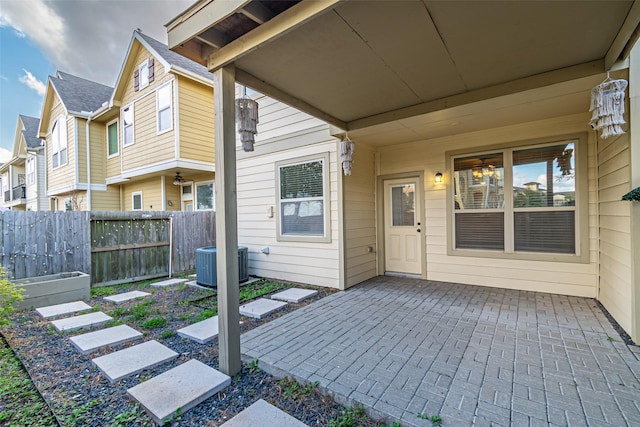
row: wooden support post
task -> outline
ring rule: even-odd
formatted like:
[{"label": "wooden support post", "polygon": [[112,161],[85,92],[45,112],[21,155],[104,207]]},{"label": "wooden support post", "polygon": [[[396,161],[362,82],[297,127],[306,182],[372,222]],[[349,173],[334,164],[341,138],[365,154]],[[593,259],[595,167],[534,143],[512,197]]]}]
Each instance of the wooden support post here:
[{"label": "wooden support post", "polygon": [[[630,55],[629,84],[630,112],[629,110],[630,154],[631,189],[640,187],[640,42],[637,42]],[[632,324],[630,335],[636,343],[640,341],[640,202],[623,202],[631,204],[631,222],[630,226],[631,254],[630,266],[631,270],[632,308]]]},{"label": "wooden support post", "polygon": [[235,96],[235,69],[233,64],[213,71],[214,81],[214,94],[215,158],[216,172],[215,181],[216,240],[218,308],[219,336],[219,370],[231,377],[241,371],[239,315],[239,291],[236,180]]}]

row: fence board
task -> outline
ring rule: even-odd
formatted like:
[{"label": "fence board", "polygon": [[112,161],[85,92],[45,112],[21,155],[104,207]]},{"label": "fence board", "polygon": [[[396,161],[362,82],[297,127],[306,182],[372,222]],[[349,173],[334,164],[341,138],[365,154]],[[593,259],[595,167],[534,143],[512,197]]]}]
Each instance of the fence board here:
[{"label": "fence board", "polygon": [[76,270],[91,274],[93,284],[109,284],[168,275],[170,259],[172,263],[171,272],[177,273],[195,270],[195,248],[215,245],[215,212],[61,212],[41,211],[37,212],[3,211],[0,215],[0,262],[5,269],[9,278],[19,279]]}]

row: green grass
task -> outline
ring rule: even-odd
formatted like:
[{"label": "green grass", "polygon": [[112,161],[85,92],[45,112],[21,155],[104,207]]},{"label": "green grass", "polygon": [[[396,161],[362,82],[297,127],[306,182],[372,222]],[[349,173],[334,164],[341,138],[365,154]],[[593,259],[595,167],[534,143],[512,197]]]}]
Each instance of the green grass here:
[{"label": "green grass", "polygon": [[217,307],[215,307],[211,308],[205,309],[198,314],[198,321],[202,321],[217,315]]},{"label": "green grass", "polygon": [[163,339],[167,339],[173,337],[176,333],[176,332],[170,329],[167,329],[163,331],[161,335]]},{"label": "green grass", "polygon": [[346,407],[337,418],[331,419],[329,422],[329,427],[356,427],[360,425],[365,422],[367,418],[364,409],[360,408],[352,407]]},{"label": "green grass", "polygon": [[91,298],[110,296],[116,294],[117,290],[113,287],[107,286],[105,286],[101,287],[91,288]]},{"label": "green grass", "polygon": [[19,426],[42,426],[57,425],[56,421],[49,408],[37,391],[31,380],[10,347],[6,346],[4,340],[0,337],[0,425]]},{"label": "green grass", "polygon": [[166,325],[167,321],[165,318],[161,317],[156,317],[147,320],[141,323],[140,322],[140,326],[146,329],[155,329],[160,328]]},{"label": "green grass", "polygon": [[286,284],[278,282],[262,281],[254,284],[248,285],[240,288],[239,295],[239,299],[241,303],[250,300],[269,294],[276,291],[290,287],[291,286]]}]

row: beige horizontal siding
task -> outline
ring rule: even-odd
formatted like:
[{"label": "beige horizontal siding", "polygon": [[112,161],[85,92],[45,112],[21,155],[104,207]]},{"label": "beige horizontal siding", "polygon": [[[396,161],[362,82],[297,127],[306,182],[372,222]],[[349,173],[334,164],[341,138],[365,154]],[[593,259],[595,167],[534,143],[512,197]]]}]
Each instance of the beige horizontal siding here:
[{"label": "beige horizontal siding", "polygon": [[122,185],[123,189],[123,205],[125,211],[132,211],[132,194],[136,192],[142,192],[142,204],[143,210],[162,210],[162,185],[160,177],[152,177],[145,179],[132,182],[128,182]]},{"label": "beige horizontal siding", "polygon": [[183,77],[178,77],[178,99],[180,158],[205,161],[214,163],[215,159],[214,148],[214,125],[213,88]]},{"label": "beige horizontal siding", "polygon": [[104,184],[106,177],[106,159],[107,155],[106,148],[106,128],[104,123],[92,122],[90,125],[90,138],[91,144],[90,148],[91,164],[91,184]]},{"label": "beige horizontal siding", "polygon": [[[376,197],[375,190],[376,182],[374,152],[364,146],[357,146],[354,156],[354,164],[351,175],[343,177],[343,209],[345,252],[345,287],[349,287],[377,275],[376,256],[376,234],[375,213],[376,206],[375,201]],[[368,251],[369,246],[374,250]]]},{"label": "beige horizontal siding", "polygon": [[51,128],[53,121],[60,115],[64,115],[64,109],[62,104],[58,104],[53,110],[51,114],[52,121],[49,126],[46,139],[47,153],[47,182],[48,190],[50,190],[73,185],[76,181],[75,156],[75,118],[72,116],[67,117],[67,164],[63,166],[53,169],[52,160],[52,153]]},{"label": "beige horizontal siding", "polygon": [[120,211],[120,196],[119,185],[108,186],[106,191],[99,191],[93,190],[91,194],[92,202],[92,211]]},{"label": "beige horizontal siding", "polygon": [[[336,174],[340,172],[336,154],[336,144],[333,140],[327,142],[260,156],[239,160],[237,166],[238,198],[238,234],[239,244],[249,248],[249,273],[255,275],[337,288],[339,287],[338,197]],[[332,238],[330,243],[302,242],[280,242],[276,240],[277,202],[275,163],[281,160],[287,160],[314,154],[321,154],[330,152],[330,162],[329,167],[331,186],[328,194],[330,202],[330,233]],[[266,255],[259,252],[262,247],[270,247],[270,254]],[[271,206],[274,210],[274,218],[268,218],[268,211]]]},{"label": "beige horizontal siding", "polygon": [[86,154],[87,150],[86,129],[86,125],[87,119],[77,118],[77,158],[78,178],[78,182],[85,184],[87,183],[87,158]]}]

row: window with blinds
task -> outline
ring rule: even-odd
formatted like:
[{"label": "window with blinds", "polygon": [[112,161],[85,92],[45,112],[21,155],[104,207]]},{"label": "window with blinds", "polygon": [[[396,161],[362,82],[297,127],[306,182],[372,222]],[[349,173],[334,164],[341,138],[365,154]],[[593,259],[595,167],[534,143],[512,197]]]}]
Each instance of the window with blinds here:
[{"label": "window with blinds", "polygon": [[295,163],[281,163],[277,164],[279,216],[279,237],[284,238],[290,237],[313,238],[326,238],[328,234],[326,187],[326,170],[328,159],[324,156],[320,158],[313,158],[307,161],[302,161]]},{"label": "window with blinds", "polygon": [[576,141],[566,141],[546,144],[534,147],[512,148],[486,153],[453,157],[453,188],[451,201],[453,209],[453,249],[487,250],[508,253],[520,253],[577,254],[576,193]]}]

